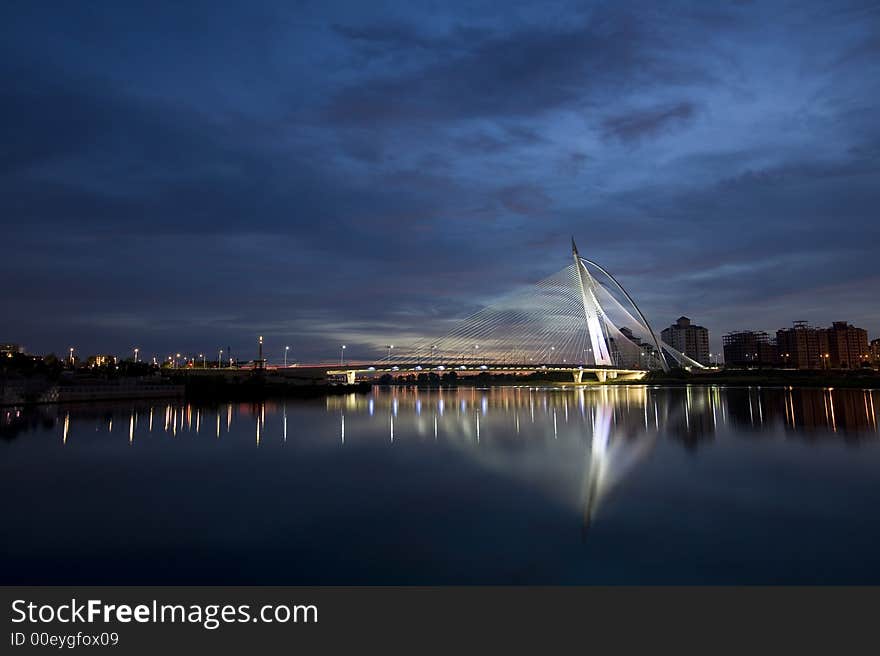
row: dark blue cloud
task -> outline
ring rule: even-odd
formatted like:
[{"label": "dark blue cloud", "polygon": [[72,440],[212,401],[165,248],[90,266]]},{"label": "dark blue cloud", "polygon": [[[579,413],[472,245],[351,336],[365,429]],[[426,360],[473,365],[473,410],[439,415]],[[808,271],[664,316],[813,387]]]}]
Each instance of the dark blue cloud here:
[{"label": "dark blue cloud", "polygon": [[291,343],[305,358],[330,357],[341,340],[367,357],[376,346],[437,330],[512,286],[539,279],[566,265],[568,237],[574,233],[583,251],[612,269],[660,326],[685,312],[714,332],[750,327],[772,330],[801,317],[819,324],[848,318],[880,334],[875,266],[880,194],[880,129],[876,121],[880,91],[880,10],[864,3],[509,3],[501,13],[495,3],[446,4],[325,2],[151,3],[94,2],[49,6],[20,2],[4,7],[0,47],[0,215],[6,243],[0,267],[7,308],[3,339],[20,340],[37,350],[123,350],[136,343],[146,351],[199,351],[227,344],[242,352],[260,332],[274,345]]}]

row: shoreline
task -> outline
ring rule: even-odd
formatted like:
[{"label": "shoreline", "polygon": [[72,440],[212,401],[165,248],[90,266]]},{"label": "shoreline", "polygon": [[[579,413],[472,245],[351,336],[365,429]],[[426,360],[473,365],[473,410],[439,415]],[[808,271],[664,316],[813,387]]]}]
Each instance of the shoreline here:
[{"label": "shoreline", "polygon": [[304,399],[355,393],[368,393],[373,387],[373,382],[360,382],[353,384],[341,384],[287,385],[247,381],[237,384],[223,384],[201,385],[173,384],[144,386],[140,390],[138,385],[82,385],[52,386],[17,396],[0,394],[0,407],[18,407],[100,403],[118,401],[148,401],[177,400],[201,402],[208,401],[258,401],[273,398],[289,398]]},{"label": "shoreline", "polygon": [[824,372],[789,370],[727,370],[707,373],[676,371],[668,373],[652,372],[640,380],[609,380],[605,382],[591,381],[578,384],[564,379],[480,375],[424,384],[398,379],[390,381],[380,379],[359,381],[352,384],[319,382],[304,384],[295,384],[250,378],[233,381],[214,378],[156,381],[150,383],[40,385],[37,389],[6,390],[6,394],[0,395],[0,407],[16,407],[61,404],[83,404],[119,401],[181,400],[200,402],[213,401],[242,402],[281,398],[307,399],[348,394],[368,394],[375,385],[428,390],[483,387],[513,387],[586,388],[646,386],[657,387],[712,386],[745,387],[783,387],[825,389],[854,389],[873,390],[880,389],[880,372],[865,370]]}]

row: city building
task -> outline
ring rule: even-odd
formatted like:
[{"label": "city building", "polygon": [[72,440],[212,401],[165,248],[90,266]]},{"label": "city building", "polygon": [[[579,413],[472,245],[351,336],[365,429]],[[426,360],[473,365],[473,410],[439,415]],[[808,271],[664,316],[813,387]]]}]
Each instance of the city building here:
[{"label": "city building", "polygon": [[778,365],[777,349],[776,344],[771,341],[769,335],[763,331],[734,331],[723,336],[723,347],[725,363],[727,366],[740,367],[750,367],[773,366]]},{"label": "city building", "polygon": [[852,326],[844,321],[836,321],[826,330],[828,346],[827,354],[830,368],[858,368],[869,362],[870,353],[866,330]]},{"label": "city building", "polygon": [[0,357],[11,357],[16,354],[22,354],[26,351],[22,345],[13,343],[0,343]]},{"label": "city building", "polygon": [[880,337],[871,341],[870,346],[870,350],[872,357],[873,363],[876,365],[880,365]]},{"label": "city building", "polygon": [[825,360],[829,350],[827,331],[825,329],[812,327],[805,321],[795,321],[791,328],[781,329],[776,332],[776,338],[779,362],[783,367],[802,369],[820,369],[828,365]]},{"label": "city building", "polygon": [[674,348],[700,363],[704,365],[710,365],[709,335],[708,328],[692,324],[688,317],[682,316],[673,324],[661,331],[661,339]]},{"label": "city building", "polygon": [[91,367],[98,367],[107,366],[117,363],[117,357],[112,355],[105,354],[91,355],[87,359],[87,365]]},{"label": "city building", "polygon": [[620,332],[632,345],[621,350],[620,346],[614,338],[609,338],[610,348],[612,356],[612,361],[621,367],[642,368],[650,366],[653,360],[658,357],[656,349],[649,343],[642,341],[639,337],[635,336],[630,328],[626,327],[621,327]]}]

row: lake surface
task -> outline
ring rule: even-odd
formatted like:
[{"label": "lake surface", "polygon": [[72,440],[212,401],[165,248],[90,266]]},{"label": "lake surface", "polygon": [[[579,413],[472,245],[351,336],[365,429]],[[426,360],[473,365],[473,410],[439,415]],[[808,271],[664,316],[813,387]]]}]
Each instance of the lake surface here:
[{"label": "lake surface", "polygon": [[880,391],[689,387],[512,388],[426,390],[375,387],[373,393],[304,401],[209,405],[145,402],[30,409],[0,408],[0,494],[3,500],[1,584],[367,584],[880,583]]}]

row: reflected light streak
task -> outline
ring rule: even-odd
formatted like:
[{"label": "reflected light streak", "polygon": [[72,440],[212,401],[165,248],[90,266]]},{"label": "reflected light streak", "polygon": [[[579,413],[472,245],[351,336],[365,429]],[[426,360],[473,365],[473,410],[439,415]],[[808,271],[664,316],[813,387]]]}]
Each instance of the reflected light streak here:
[{"label": "reflected light streak", "polygon": [[828,390],[828,395],[830,403],[831,416],[832,426],[833,431],[836,432],[837,430],[834,405],[834,400],[832,390]]}]

